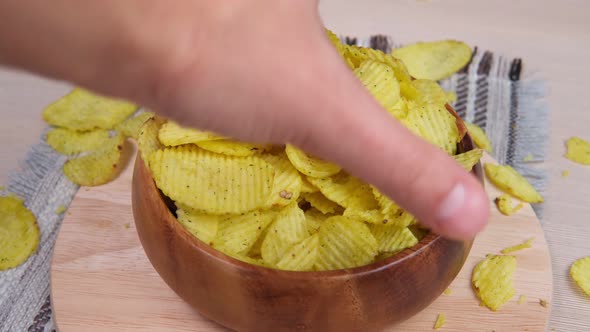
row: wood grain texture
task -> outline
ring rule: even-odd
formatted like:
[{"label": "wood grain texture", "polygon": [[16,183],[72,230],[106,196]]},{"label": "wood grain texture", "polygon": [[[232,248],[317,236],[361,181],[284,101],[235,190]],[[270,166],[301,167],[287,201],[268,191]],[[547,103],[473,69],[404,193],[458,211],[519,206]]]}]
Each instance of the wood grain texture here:
[{"label": "wood grain texture", "polygon": [[[53,302],[57,323],[61,332],[106,330],[113,331],[219,331],[226,330],[197,313],[168,287],[153,268],[144,253],[136,233],[131,208],[131,166],[116,181],[101,187],[81,190],[74,201],[63,224],[56,245],[51,273]],[[551,304],[552,283],[549,255],[542,231],[530,207],[526,207],[517,214],[510,217],[501,216],[494,207],[490,225],[475,241],[470,255],[458,276],[451,285],[452,295],[443,295],[427,308],[405,322],[389,329],[404,331],[423,331],[431,329],[437,314],[443,311],[449,320],[443,331],[489,330],[504,331],[544,331],[550,309],[541,307],[538,303],[539,299],[545,299]],[[530,237],[536,237],[533,248],[516,253],[518,260],[518,269],[515,275],[515,284],[517,295],[498,312],[494,313],[479,305],[471,289],[470,280],[472,267],[488,253],[497,253],[503,248],[520,242]],[[529,297],[525,304],[519,305],[515,302],[521,293]],[[486,185],[491,199],[498,194],[492,186]],[[414,289],[408,288],[409,293],[414,293]],[[385,309],[376,307],[375,311]]]}]

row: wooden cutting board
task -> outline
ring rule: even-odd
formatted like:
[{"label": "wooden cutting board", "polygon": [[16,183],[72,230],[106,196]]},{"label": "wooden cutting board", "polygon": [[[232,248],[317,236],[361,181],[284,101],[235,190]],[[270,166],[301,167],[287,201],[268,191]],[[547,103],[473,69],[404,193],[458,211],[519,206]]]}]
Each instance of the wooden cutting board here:
[{"label": "wooden cutting board", "polygon": [[[81,189],[70,206],[56,243],[51,271],[51,287],[53,308],[59,332],[101,331],[196,331],[205,332],[226,331],[222,327],[202,316],[180,299],[163,281],[150,264],[142,248],[135,230],[131,206],[131,190],[132,168],[130,163],[117,180],[101,187]],[[446,313],[447,323],[440,331],[545,331],[551,307],[552,287],[552,276],[549,252],[542,229],[531,207],[528,205],[518,213],[509,217],[502,216],[493,206],[489,226],[476,240],[466,264],[452,285],[450,295],[443,295],[422,312],[402,324],[392,327],[387,331],[431,331],[438,313]],[[535,238],[532,248],[517,252],[518,267],[514,277],[516,295],[496,313],[481,307],[471,288],[470,280],[472,269],[485,255],[522,242],[531,237]],[[498,197],[498,191],[486,182],[486,189],[491,199]],[[521,293],[528,298],[523,304],[516,303]],[[549,304],[545,308],[539,304],[541,298]]]}]

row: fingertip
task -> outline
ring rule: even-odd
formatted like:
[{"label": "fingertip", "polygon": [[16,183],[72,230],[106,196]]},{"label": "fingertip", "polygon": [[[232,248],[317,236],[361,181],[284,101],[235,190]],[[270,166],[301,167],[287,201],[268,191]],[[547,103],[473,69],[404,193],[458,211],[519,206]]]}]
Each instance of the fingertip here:
[{"label": "fingertip", "polygon": [[489,205],[488,198],[481,184],[473,176],[469,175],[458,181],[441,202],[438,209],[437,218],[433,230],[437,233],[448,238],[460,240],[464,240],[473,238],[484,229],[487,224],[489,216]]}]

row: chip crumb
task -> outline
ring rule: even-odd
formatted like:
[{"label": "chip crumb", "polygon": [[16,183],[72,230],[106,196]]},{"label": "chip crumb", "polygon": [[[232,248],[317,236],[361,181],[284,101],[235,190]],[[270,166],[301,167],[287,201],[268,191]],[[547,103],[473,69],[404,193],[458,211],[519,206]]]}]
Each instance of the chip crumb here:
[{"label": "chip crumb", "polygon": [[439,328],[443,327],[446,322],[446,317],[444,313],[439,313],[435,322],[433,329],[436,330],[441,329]]},{"label": "chip crumb", "polygon": [[125,229],[130,229],[131,225],[130,227],[130,223],[125,223],[124,226]]},{"label": "chip crumb", "polygon": [[502,194],[501,196],[497,197],[494,201],[499,211],[504,215],[509,216],[517,212],[525,206],[522,202],[518,202],[518,204],[513,206],[513,202],[512,204],[513,199],[510,195],[506,194]]},{"label": "chip crumb", "polygon": [[451,288],[447,288],[443,293],[445,295],[451,295],[452,291]]},{"label": "chip crumb", "polygon": [[590,165],[590,143],[578,137],[571,137],[566,143],[567,151],[565,155],[566,158],[574,162],[584,165]]},{"label": "chip crumb", "polygon": [[63,205],[59,205],[61,206],[58,206],[55,212],[57,215],[61,215],[64,211],[65,212],[67,208]]},{"label": "chip crumb", "polygon": [[534,238],[530,238],[524,242],[523,243],[508,247],[501,250],[502,255],[503,254],[506,254],[532,247],[532,243],[534,240]]},{"label": "chip crumb", "polygon": [[530,153],[526,155],[523,159],[524,162],[528,162],[533,160],[533,156],[532,153]]},{"label": "chip crumb", "polygon": [[539,303],[542,307],[547,308],[548,306],[548,302],[546,300],[542,299],[541,300],[540,298]]},{"label": "chip crumb", "polygon": [[519,305],[524,303],[525,302],[527,298],[526,295],[520,295],[520,296],[517,303],[519,304]]},{"label": "chip crumb", "polygon": [[562,177],[565,178],[569,176],[570,175],[570,171],[568,170],[563,170],[561,174]]}]

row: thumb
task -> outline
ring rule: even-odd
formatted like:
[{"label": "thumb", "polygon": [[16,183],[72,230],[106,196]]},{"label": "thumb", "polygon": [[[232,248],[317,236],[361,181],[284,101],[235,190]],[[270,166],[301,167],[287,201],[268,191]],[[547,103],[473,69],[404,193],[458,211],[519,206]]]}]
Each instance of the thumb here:
[{"label": "thumb", "polygon": [[325,52],[318,52],[316,74],[322,86],[305,89],[306,106],[323,111],[315,113],[313,121],[307,121],[306,136],[294,143],[309,152],[339,164],[350,173],[372,184],[416,217],[421,224],[444,236],[455,239],[469,239],[484,228],[489,214],[489,204],[482,186],[475,177],[465,171],[443,151],[412,133],[382,108],[362,85],[329,44],[325,43]]}]

